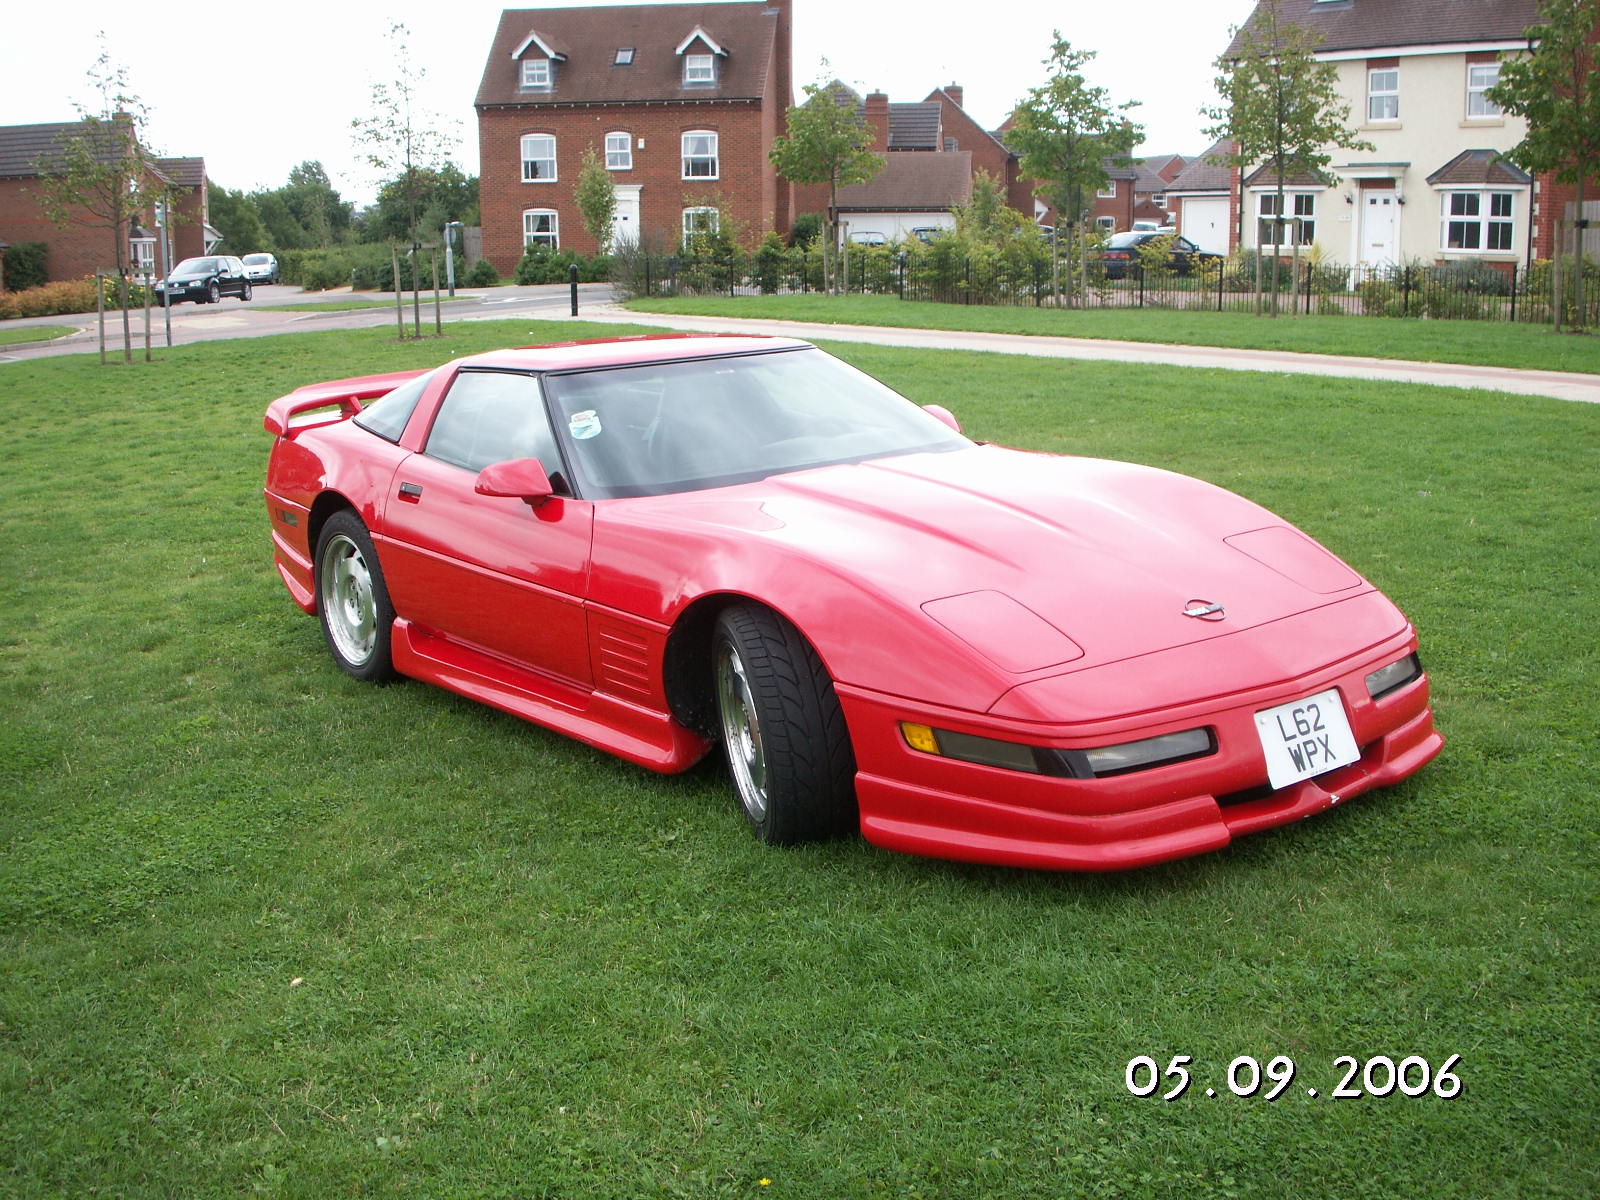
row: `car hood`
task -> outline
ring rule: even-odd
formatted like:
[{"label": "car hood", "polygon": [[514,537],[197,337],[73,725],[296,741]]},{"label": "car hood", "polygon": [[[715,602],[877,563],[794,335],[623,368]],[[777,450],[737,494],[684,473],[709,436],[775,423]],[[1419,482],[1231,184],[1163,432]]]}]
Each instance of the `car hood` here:
[{"label": "car hood", "polygon": [[865,605],[875,638],[888,631],[908,648],[950,637],[1009,679],[1085,668],[1230,635],[1372,590],[1368,583],[1321,547],[1264,509],[1234,494],[1188,477],[1130,464],[974,447],[949,453],[911,455],[776,476],[753,484],[649,500],[608,502],[597,530],[597,563],[605,562],[606,529],[643,523],[657,548],[686,538],[701,557],[673,587],[685,596],[717,586],[752,593],[788,612],[812,638],[864,636],[861,620],[841,611],[853,596]]}]

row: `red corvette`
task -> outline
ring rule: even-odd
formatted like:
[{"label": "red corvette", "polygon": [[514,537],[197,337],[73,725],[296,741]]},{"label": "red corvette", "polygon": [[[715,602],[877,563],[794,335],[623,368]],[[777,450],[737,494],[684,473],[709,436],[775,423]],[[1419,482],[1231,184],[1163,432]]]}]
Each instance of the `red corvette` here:
[{"label": "red corvette", "polygon": [[858,827],[872,844],[917,854],[1036,867],[1098,870],[1137,866],[1220,848],[1236,836],[1305,817],[1412,774],[1440,752],[1414,630],[1383,594],[1315,542],[1252,502],[1191,478],[1130,464],[1027,453],[969,442],[944,410],[921,408],[807,343],[777,338],[668,336],[527,348],[473,356],[433,370],[311,384],[272,403],[264,424],[274,437],[265,492],[277,568],[296,603],[319,618],[336,664],[372,682],[398,674],[437,683],[661,772],[684,771],[721,741],[743,810],[760,838],[786,844]]}]

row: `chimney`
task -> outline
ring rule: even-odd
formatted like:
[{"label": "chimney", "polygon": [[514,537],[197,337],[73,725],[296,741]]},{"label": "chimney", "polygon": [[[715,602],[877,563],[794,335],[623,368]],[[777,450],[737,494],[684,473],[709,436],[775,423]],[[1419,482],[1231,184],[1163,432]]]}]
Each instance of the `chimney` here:
[{"label": "chimney", "polygon": [[887,151],[889,136],[889,100],[885,93],[874,91],[865,97],[865,122],[873,133],[872,151],[882,153]]},{"label": "chimney", "polygon": [[962,86],[953,82],[944,87],[944,91],[958,107],[964,107],[964,90]]}]

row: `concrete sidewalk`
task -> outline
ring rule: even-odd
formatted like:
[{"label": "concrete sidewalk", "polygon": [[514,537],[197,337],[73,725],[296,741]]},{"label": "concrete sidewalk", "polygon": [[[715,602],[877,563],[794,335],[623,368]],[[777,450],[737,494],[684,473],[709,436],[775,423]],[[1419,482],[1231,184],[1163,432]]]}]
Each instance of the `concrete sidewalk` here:
[{"label": "concrete sidewalk", "polygon": [[[1600,375],[1270,351],[1153,344],[1100,340],[730,318],[632,312],[612,304],[584,306],[578,319],[604,323],[625,323],[696,332],[743,332],[924,349],[944,348],[1058,358],[1103,360],[1420,383],[1543,396],[1574,402],[1600,404]],[[549,313],[550,319],[571,320],[566,314]]]}]

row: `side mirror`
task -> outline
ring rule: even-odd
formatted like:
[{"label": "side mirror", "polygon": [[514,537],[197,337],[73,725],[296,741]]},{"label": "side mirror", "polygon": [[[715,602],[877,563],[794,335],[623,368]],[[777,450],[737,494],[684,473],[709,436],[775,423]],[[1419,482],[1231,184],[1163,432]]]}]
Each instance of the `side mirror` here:
[{"label": "side mirror", "polygon": [[943,406],[935,404],[929,404],[921,407],[958,434],[962,432],[959,422],[951,412]]},{"label": "side mirror", "polygon": [[526,458],[499,462],[484,468],[477,477],[474,490],[478,494],[487,496],[517,498],[531,505],[537,505],[553,496],[553,488],[542,465],[537,459]]}]

